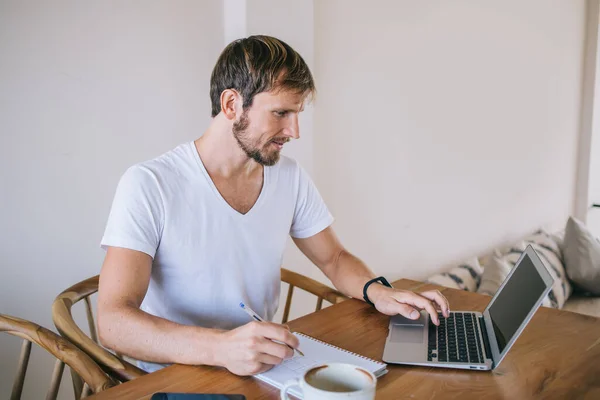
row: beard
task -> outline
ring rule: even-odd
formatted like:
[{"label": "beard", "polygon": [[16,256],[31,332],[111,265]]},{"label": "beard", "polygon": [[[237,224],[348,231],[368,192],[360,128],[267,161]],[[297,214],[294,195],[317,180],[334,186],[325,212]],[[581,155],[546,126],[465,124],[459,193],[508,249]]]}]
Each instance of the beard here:
[{"label": "beard", "polygon": [[[254,160],[261,165],[266,166],[273,166],[280,160],[280,150],[270,150],[269,148],[273,140],[270,140],[266,145],[262,145],[257,141],[251,139],[250,134],[246,131],[250,124],[250,122],[247,114],[247,110],[245,110],[238,121],[234,122],[232,128],[232,133],[238,144],[248,157]],[[287,139],[280,139],[281,140],[287,141]]]}]

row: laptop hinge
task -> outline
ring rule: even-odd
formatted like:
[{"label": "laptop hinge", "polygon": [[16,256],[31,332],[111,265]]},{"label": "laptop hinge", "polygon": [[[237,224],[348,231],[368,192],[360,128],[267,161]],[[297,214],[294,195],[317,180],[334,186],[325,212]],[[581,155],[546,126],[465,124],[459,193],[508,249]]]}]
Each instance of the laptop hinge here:
[{"label": "laptop hinge", "polygon": [[492,353],[487,330],[484,319],[483,317],[478,317],[478,320],[481,331],[482,336],[484,343],[484,350],[486,354],[485,355],[486,358],[492,360],[492,364],[493,362]]}]

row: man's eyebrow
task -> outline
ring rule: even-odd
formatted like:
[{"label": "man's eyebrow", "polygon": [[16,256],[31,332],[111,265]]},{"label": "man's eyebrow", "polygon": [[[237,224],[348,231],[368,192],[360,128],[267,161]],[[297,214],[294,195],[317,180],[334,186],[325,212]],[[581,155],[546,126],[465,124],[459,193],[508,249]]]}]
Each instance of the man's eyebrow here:
[{"label": "man's eyebrow", "polygon": [[290,108],[283,106],[279,107],[274,107],[276,110],[288,112],[300,112],[304,111],[304,107],[303,105],[300,109],[294,108]]}]

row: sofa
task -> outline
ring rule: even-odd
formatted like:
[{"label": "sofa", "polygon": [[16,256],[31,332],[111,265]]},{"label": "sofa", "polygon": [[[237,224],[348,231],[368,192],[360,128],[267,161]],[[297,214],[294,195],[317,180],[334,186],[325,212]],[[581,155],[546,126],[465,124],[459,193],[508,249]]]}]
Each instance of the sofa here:
[{"label": "sofa", "polygon": [[528,245],[532,245],[556,281],[541,305],[600,318],[600,241],[579,221],[571,216],[567,222],[565,230],[553,233],[549,233],[540,229],[512,245],[495,248],[492,253],[470,259],[448,270],[429,277],[428,282],[447,287],[476,292],[493,296]]}]

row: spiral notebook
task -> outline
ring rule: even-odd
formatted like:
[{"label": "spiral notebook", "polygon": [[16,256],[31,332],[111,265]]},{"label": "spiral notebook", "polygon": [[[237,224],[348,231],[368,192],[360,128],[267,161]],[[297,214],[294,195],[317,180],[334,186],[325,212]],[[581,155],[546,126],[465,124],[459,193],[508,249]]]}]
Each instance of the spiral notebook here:
[{"label": "spiral notebook", "polygon": [[[300,343],[299,348],[304,354],[304,356],[297,355],[296,351],[294,357],[285,361],[266,372],[255,376],[257,378],[280,389],[287,381],[296,378],[301,378],[306,371],[314,366],[332,362],[352,364],[363,368],[371,372],[378,378],[388,372],[386,368],[387,364],[380,362],[371,359],[346,350],[321,341],[301,333],[294,332]],[[303,398],[295,386],[289,392],[299,398]]]}]

